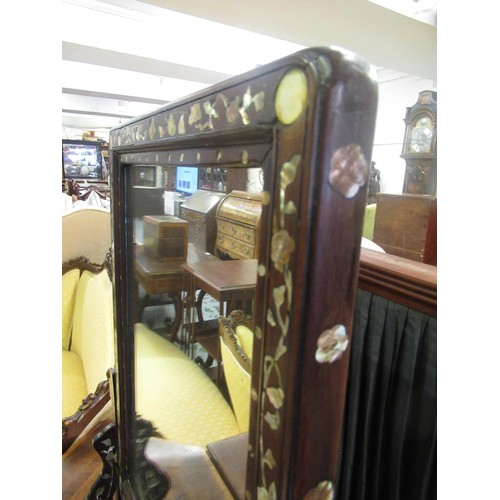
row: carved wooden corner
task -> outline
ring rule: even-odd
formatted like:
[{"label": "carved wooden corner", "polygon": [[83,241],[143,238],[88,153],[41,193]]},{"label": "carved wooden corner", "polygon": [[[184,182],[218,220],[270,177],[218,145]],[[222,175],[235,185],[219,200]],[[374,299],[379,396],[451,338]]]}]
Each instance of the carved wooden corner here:
[{"label": "carved wooden corner", "polygon": [[62,454],[66,451],[83,431],[86,427],[103,408],[110,399],[109,384],[108,379],[98,384],[95,392],[90,394],[84,399],[76,412],[71,416],[63,418],[62,423]]}]

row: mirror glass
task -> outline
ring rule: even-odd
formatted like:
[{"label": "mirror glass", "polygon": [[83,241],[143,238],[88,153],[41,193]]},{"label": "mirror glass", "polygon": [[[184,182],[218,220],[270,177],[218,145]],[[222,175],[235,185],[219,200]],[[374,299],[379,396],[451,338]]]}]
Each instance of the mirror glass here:
[{"label": "mirror glass", "polygon": [[[228,169],[180,165],[131,165],[133,183],[132,192],[134,263],[136,345],[135,362],[136,412],[154,424],[162,435],[180,443],[205,447],[209,443],[248,431],[248,412],[250,404],[250,378],[239,389],[231,388],[238,399],[236,403],[231,398],[227,380],[223,370],[219,341],[219,317],[227,317],[234,310],[241,310],[251,317],[257,277],[257,253],[261,214],[262,172],[260,168],[230,169],[228,182]],[[240,411],[246,415],[246,423],[237,423],[235,404],[246,406]],[[179,380],[178,385],[166,383],[165,378],[169,373],[171,380]],[[243,401],[242,390],[246,390],[247,402]],[[250,361],[253,353],[247,351]],[[234,186],[245,189],[232,190]]]}]

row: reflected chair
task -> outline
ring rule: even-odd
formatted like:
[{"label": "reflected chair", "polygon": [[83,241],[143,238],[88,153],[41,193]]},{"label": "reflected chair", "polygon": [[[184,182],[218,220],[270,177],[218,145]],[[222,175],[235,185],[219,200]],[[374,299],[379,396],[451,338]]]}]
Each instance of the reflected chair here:
[{"label": "reflected chair", "polygon": [[219,322],[219,335],[222,366],[231,404],[240,428],[242,432],[247,432],[249,427],[250,396],[251,384],[251,370],[254,329],[253,319],[240,310],[235,310],[227,317],[220,317]]}]

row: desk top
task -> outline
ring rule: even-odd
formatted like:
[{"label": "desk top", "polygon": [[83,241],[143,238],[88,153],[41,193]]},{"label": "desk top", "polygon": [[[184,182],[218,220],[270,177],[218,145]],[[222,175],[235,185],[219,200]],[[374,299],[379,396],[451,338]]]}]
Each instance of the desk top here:
[{"label": "desk top", "polygon": [[194,264],[199,262],[212,261],[218,261],[219,259],[212,255],[202,251],[196,247],[192,243],[188,243],[188,248],[187,261],[180,259],[175,259],[160,261],[145,254],[142,244],[135,247],[136,264],[138,271],[145,275],[151,276],[156,275],[183,274],[183,270],[181,266],[185,262]]},{"label": "desk top", "polygon": [[209,457],[235,499],[245,499],[245,483],[248,445],[248,433],[243,433],[214,443],[208,444],[206,448]]},{"label": "desk top", "polygon": [[194,276],[195,278],[208,284],[220,292],[242,290],[249,290],[256,287],[257,275],[257,259],[246,259],[244,260],[216,260],[193,262],[187,262],[181,265],[182,269]]}]

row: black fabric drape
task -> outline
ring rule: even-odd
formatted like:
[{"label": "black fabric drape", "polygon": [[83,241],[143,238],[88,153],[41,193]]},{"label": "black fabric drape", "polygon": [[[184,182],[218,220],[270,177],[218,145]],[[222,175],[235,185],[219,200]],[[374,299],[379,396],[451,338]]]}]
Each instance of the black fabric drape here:
[{"label": "black fabric drape", "polygon": [[437,498],[436,473],[437,437],[436,433],[437,393],[437,328],[436,319],[362,290],[357,290],[344,426],[343,450],[336,498],[344,500],[431,500]]}]

